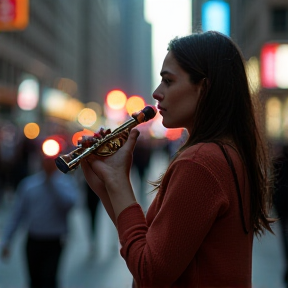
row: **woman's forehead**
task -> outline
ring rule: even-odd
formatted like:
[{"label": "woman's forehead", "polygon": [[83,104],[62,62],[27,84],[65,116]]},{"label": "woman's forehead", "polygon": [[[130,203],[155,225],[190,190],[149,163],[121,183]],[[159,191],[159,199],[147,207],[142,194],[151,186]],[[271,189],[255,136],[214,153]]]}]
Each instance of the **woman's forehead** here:
[{"label": "woman's forehead", "polygon": [[163,62],[162,70],[165,70],[165,72],[168,68],[168,70],[173,68],[174,67],[180,66],[179,65],[174,56],[172,52],[170,51],[169,51],[166,56]]},{"label": "woman's forehead", "polygon": [[163,63],[161,72],[160,73],[161,77],[164,74],[170,74],[175,75],[181,73],[185,72],[184,71],[179,64],[171,51],[169,51],[166,56]]}]

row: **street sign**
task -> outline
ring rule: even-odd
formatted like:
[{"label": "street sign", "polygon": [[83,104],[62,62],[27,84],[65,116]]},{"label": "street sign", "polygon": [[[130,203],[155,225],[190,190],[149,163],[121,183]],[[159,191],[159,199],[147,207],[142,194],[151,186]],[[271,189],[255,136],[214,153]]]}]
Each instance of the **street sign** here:
[{"label": "street sign", "polygon": [[29,20],[29,14],[28,16],[29,8],[29,0],[0,0],[0,31],[4,31],[23,30],[27,27]]}]

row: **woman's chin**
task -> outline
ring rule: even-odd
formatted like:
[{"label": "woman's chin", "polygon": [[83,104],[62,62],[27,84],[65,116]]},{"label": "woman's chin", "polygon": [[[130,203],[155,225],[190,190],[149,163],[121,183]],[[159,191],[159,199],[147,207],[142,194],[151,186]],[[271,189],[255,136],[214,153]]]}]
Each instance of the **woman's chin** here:
[{"label": "woman's chin", "polygon": [[184,128],[177,125],[173,125],[172,123],[165,122],[163,119],[162,124],[163,126],[168,129],[171,129]]}]

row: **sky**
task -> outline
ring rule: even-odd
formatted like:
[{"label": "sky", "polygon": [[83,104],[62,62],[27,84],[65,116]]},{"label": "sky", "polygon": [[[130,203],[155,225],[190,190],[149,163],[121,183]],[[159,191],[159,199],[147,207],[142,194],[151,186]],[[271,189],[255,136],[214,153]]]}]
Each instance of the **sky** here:
[{"label": "sky", "polygon": [[152,74],[152,85],[154,89],[159,85],[161,78],[159,73],[160,73],[163,61],[167,53],[168,42],[177,36],[179,37],[188,35],[192,33],[192,7],[191,0],[145,0],[145,18],[152,26],[152,65],[153,69]]}]

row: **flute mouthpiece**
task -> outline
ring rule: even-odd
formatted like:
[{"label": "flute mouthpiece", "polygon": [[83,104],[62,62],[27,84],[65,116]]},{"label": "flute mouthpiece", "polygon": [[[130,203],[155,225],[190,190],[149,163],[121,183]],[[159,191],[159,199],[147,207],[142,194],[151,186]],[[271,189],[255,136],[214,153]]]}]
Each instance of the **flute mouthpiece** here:
[{"label": "flute mouthpiece", "polygon": [[145,115],[145,122],[150,120],[154,118],[157,112],[157,110],[155,106],[153,106],[149,105],[145,107],[142,111]]}]

